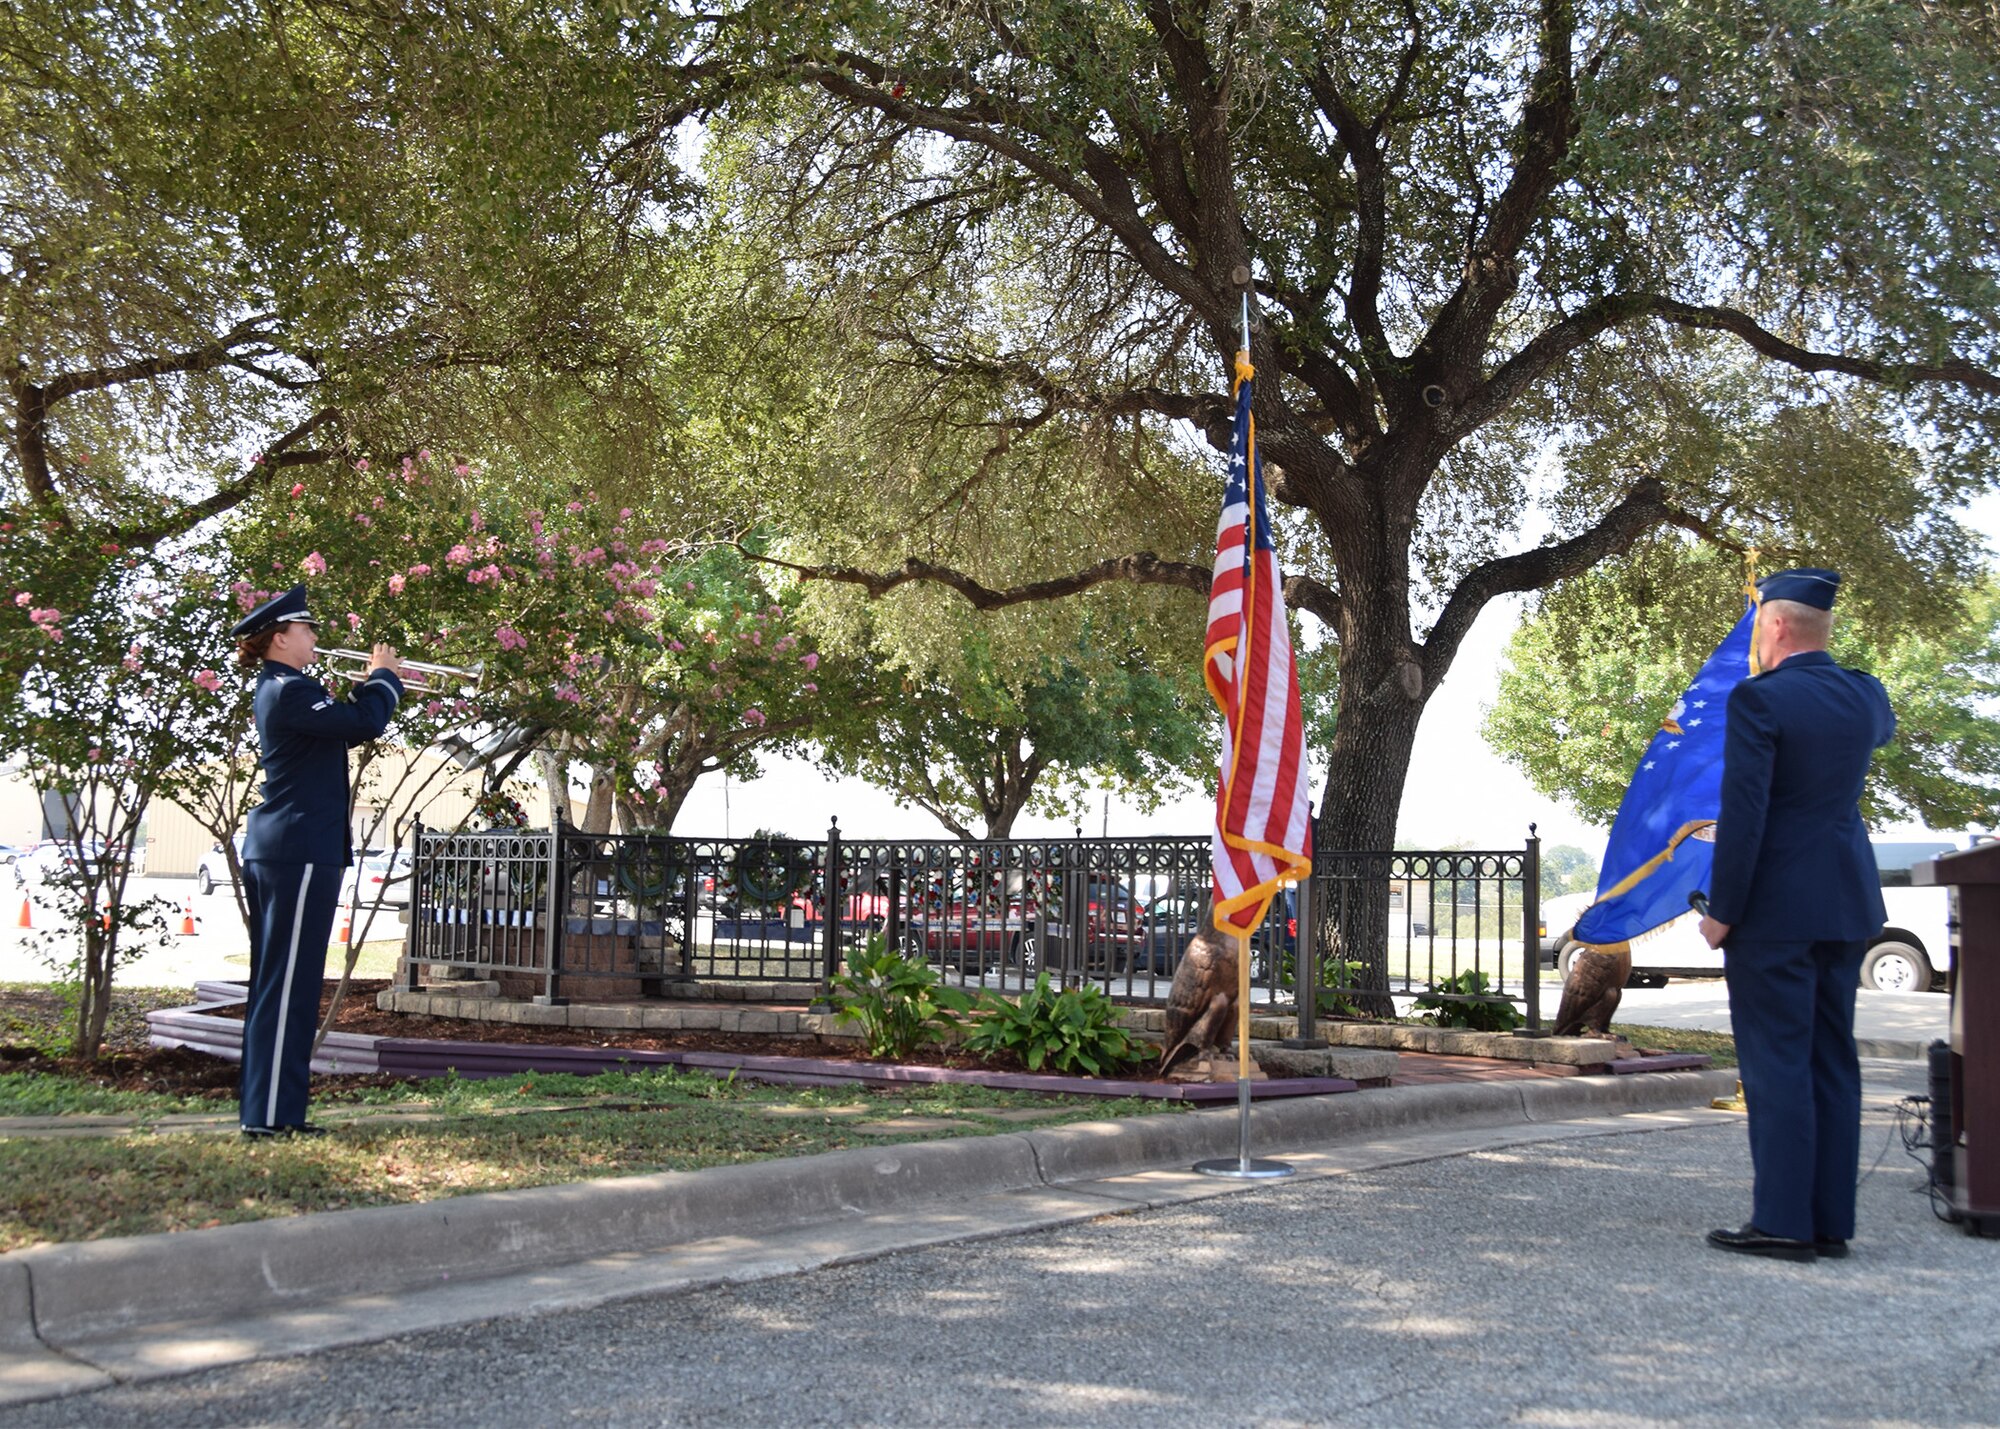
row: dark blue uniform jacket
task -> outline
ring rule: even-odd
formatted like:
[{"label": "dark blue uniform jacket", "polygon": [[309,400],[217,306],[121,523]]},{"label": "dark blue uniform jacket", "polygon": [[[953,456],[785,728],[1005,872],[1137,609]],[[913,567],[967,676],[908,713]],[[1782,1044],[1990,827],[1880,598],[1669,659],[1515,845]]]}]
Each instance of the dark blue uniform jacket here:
[{"label": "dark blue uniform jacket", "polygon": [[1777,941],[1863,940],[1880,931],[1885,915],[1877,865],[1857,808],[1873,750],[1892,738],[1896,723],[1885,692],[1873,675],[1839,666],[1823,650],[1795,654],[1772,670],[1740,682],[1728,699],[1724,781],[1711,880],[1710,911],[1715,920],[1731,925],[1731,939]]},{"label": "dark blue uniform jacket", "polygon": [[356,686],[349,701],[335,701],[317,680],[277,661],[263,663],[253,701],[265,780],[263,802],[248,814],[243,859],[302,864],[345,864],[351,861],[348,749],[382,734],[402,697],[403,683],[392,673],[379,670]]}]

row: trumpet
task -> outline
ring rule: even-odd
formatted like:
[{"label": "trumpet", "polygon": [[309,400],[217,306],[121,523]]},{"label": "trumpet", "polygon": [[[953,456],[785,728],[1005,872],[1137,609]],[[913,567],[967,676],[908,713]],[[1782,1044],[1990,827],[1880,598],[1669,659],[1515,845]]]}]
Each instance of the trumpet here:
[{"label": "trumpet", "polygon": [[[401,664],[404,670],[423,677],[454,678],[478,686],[483,677],[483,662],[468,668],[406,659],[402,659]],[[329,648],[318,651],[321,658],[342,666],[350,666],[359,671],[365,671],[373,662],[373,656],[368,652],[344,648]],[[427,680],[419,680],[412,683],[427,683]]]}]

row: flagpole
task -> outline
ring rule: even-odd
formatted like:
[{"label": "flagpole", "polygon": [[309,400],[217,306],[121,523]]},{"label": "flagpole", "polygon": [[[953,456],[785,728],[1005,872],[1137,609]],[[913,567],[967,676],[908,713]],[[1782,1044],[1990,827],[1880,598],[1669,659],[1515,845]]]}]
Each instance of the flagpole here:
[{"label": "flagpole", "polygon": [[[1251,933],[1231,922],[1222,926],[1234,943],[1237,957],[1238,1133],[1238,1156],[1233,1160],[1220,1158],[1196,1162],[1193,1169],[1200,1174],[1235,1179],[1275,1179],[1293,1175],[1296,1168],[1287,1162],[1253,1158],[1250,1149],[1251,1060],[1248,1045],[1250,1039]],[[1257,516],[1257,463],[1253,449],[1249,452],[1245,477],[1248,497],[1246,518],[1253,526],[1246,549],[1254,554]],[[1249,289],[1246,283],[1242,296],[1240,353],[1247,368],[1250,350]],[[1248,649],[1248,641],[1239,643],[1239,650]]]}]

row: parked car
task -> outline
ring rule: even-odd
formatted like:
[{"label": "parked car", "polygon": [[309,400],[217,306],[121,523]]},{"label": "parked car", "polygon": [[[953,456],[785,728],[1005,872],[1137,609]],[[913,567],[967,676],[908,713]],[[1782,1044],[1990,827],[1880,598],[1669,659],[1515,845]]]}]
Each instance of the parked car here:
[{"label": "parked car", "polygon": [[[1873,841],[1888,919],[1871,942],[1861,968],[1860,986],[1875,990],[1921,992],[1942,984],[1949,960],[1947,927],[1948,898],[1946,889],[1911,886],[1911,866],[1976,841],[1980,836],[1959,836],[1931,841]],[[1723,972],[1723,953],[1709,947],[1699,932],[1699,915],[1691,911],[1632,940],[1633,971],[1628,985],[1663,985],[1669,977],[1716,977]],[[1596,895],[1572,894],[1546,900],[1542,906],[1542,962],[1566,976],[1575,953],[1574,926]]]},{"label": "parked car", "polygon": [[[232,886],[235,880],[230,863],[222,844],[218,842],[201,857],[195,872],[195,880],[198,891],[204,895],[211,894],[218,886]],[[239,868],[241,862],[245,836],[239,832],[232,837]]]},{"label": "parked car", "polygon": [[[976,887],[968,894],[963,877],[950,878],[950,888],[920,886],[909,898],[903,936],[904,952],[936,962],[968,967],[1017,967],[1030,977],[1046,962],[1081,970],[1138,971],[1149,949],[1144,907],[1123,884],[1099,874],[1036,874],[1014,869],[997,878],[999,886]],[[1069,899],[1082,896],[1082,950],[1066,957],[1068,944],[1075,934]]]},{"label": "parked car", "polygon": [[[1172,976],[1188,941],[1200,930],[1208,895],[1177,895],[1156,900],[1145,913],[1150,970],[1158,975]],[[1298,889],[1290,888],[1280,891],[1258,931],[1253,936],[1251,966],[1252,981],[1262,982],[1267,979],[1270,948],[1275,944],[1283,956],[1294,956],[1297,948]]]},{"label": "parked car", "polygon": [[0,865],[12,865],[18,857],[21,851],[17,847],[10,844],[0,843]]},{"label": "parked car", "polygon": [[[63,870],[77,867],[78,850],[67,840],[44,840],[19,853],[11,865],[14,881],[21,887],[48,882]],[[82,868],[86,872],[94,872],[102,857],[102,845],[93,839],[85,843],[81,851]]]},{"label": "parked car", "polygon": [[413,864],[409,850],[397,849],[392,851],[368,850],[352,865],[344,869],[339,894],[340,902],[366,906],[378,903],[385,907],[407,908],[411,904],[413,881],[412,874]]}]

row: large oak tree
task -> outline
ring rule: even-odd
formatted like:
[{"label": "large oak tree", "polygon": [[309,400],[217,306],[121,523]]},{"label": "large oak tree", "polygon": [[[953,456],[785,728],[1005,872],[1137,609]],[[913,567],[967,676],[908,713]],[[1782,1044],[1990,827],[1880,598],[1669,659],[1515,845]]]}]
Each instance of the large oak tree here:
[{"label": "large oak tree", "polygon": [[[1218,440],[1241,295],[1256,293],[1259,432],[1291,534],[1289,595],[1337,644],[1340,681],[1319,847],[1390,847],[1417,724],[1477,615],[1499,596],[1551,587],[1670,523],[1712,536],[1740,524],[1728,482],[1643,459],[1559,461],[1565,444],[1632,413],[1708,402],[1680,365],[1732,349],[1790,375],[1797,404],[1879,387],[1914,453],[1883,481],[1946,503],[1992,478],[1980,442],[2000,388],[1994,276],[1993,16],[1985,5],[1794,1],[1647,4],[1401,0],[1357,3],[1046,0],[946,5],[883,1],[835,6],[810,23],[788,4],[706,6],[655,59],[661,86],[693,85],[730,142],[742,209],[794,237],[794,271],[816,275],[822,310],[876,359],[841,411],[927,386],[947,414],[974,404],[999,471],[1024,434],[1186,429]],[[1203,588],[1205,530],[1183,524],[1179,546],[1120,544],[1162,509],[1148,463],[1121,466],[1107,438],[1081,528],[1097,549],[991,538],[1035,501],[963,462],[829,460],[810,499],[852,506],[920,487],[871,533],[815,531],[825,573],[880,593],[912,581],[941,581],[983,607],[1070,595],[1110,579]],[[1778,559],[1814,554],[1811,530],[1746,531]],[[1902,546],[1902,571],[1958,573],[1935,549]],[[1861,506],[1871,495],[1830,475],[1824,500]]]}]

